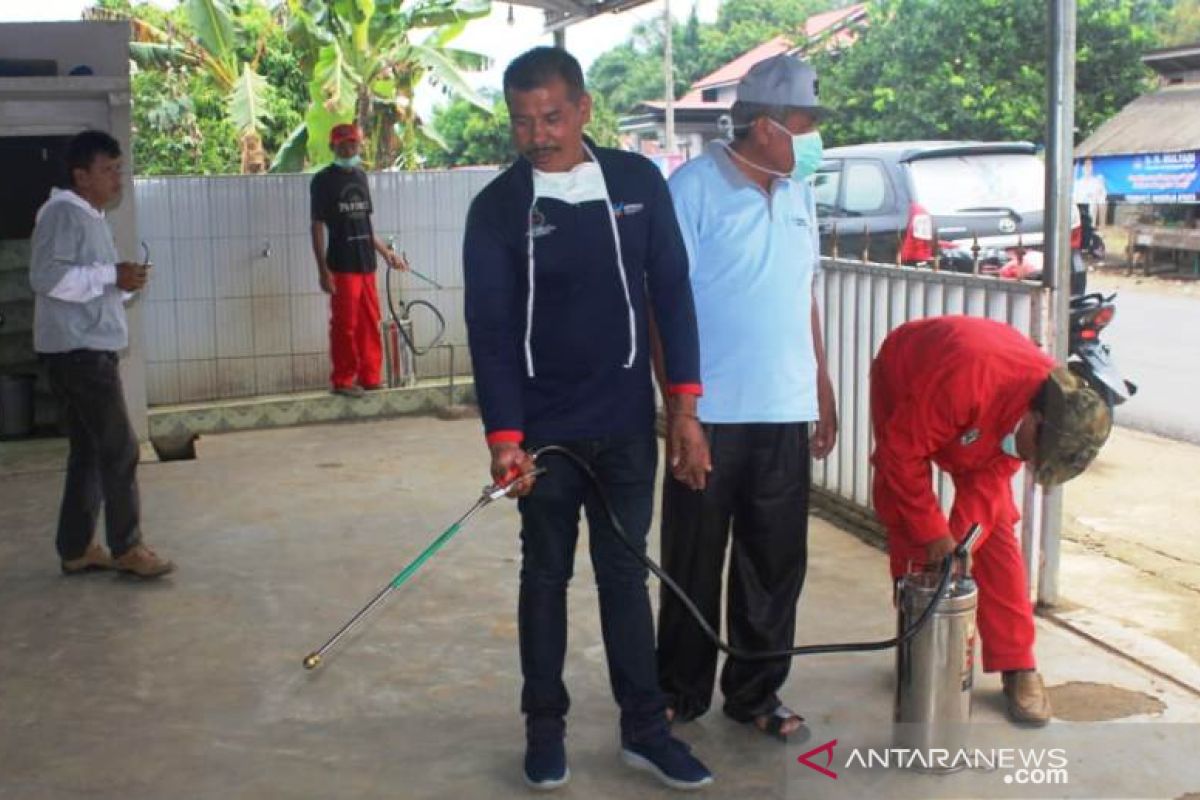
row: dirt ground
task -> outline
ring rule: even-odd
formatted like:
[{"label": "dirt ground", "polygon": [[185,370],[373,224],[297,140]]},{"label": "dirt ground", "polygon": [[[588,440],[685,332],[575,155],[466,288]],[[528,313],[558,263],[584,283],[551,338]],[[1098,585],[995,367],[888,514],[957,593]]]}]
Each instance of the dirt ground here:
[{"label": "dirt ground", "polygon": [[1177,649],[1200,666],[1200,493],[1194,484],[1200,474],[1200,447],[1124,428],[1116,428],[1094,465],[1083,475],[1065,486],[1064,494],[1064,531],[1060,592],[1065,602],[1092,608]]},{"label": "dirt ground", "polygon": [[[1128,235],[1127,229],[1117,226],[1099,228],[1099,232],[1105,242],[1107,253],[1106,262],[1090,264],[1091,280],[1101,281],[1106,290],[1120,290],[1135,287],[1140,291],[1153,291],[1171,294],[1200,294],[1200,277],[1185,270],[1177,273],[1163,272],[1146,275],[1140,264],[1135,270],[1129,263],[1126,252]],[[1155,269],[1166,269],[1167,263],[1161,255],[1156,262]]]},{"label": "dirt ground", "polygon": [[1110,292],[1115,291],[1121,292],[1129,290],[1176,296],[1191,296],[1200,297],[1200,280],[1183,276],[1164,274],[1145,275],[1140,273],[1132,273],[1125,267],[1107,264],[1089,267],[1089,290]]},{"label": "dirt ground", "polygon": [[1161,700],[1148,694],[1110,685],[1088,682],[1072,681],[1049,688],[1055,716],[1059,719],[1075,722],[1101,721],[1124,718],[1140,714],[1159,714],[1165,707]]}]

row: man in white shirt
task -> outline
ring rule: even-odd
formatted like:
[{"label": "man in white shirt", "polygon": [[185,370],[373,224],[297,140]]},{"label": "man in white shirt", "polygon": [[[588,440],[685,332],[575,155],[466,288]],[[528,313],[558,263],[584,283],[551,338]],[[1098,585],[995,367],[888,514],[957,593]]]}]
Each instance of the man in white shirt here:
[{"label": "man in white shirt", "polygon": [[[663,486],[662,564],[719,630],[725,552],[730,549],[726,625],[731,646],[757,652],[787,649],[793,645],[796,606],[805,577],[810,456],[824,458],[837,438],[835,401],[825,362],[819,313],[812,289],[820,258],[814,198],[807,179],[822,161],[816,72],[804,62],[783,54],[756,64],[739,84],[732,112],[735,141],[711,143],[705,153],[674,172],[669,185],[688,255],[699,330],[703,394],[695,410],[708,441],[712,467],[682,476],[668,475]],[[708,711],[716,677],[717,650],[673,593],[661,591],[658,639],[659,675],[677,721],[693,719]],[[725,715],[781,738],[801,731],[804,718],[784,705],[777,693],[788,675],[789,658],[766,661],[726,660],[721,679]]]},{"label": "man in white shirt", "polygon": [[[119,371],[119,352],[128,346],[128,330],[123,303],[147,284],[147,265],[119,261],[104,211],[119,204],[122,190],[122,164],[119,143],[104,131],[85,131],[69,142],[65,156],[70,188],[54,191],[36,215],[29,280],[35,294],[34,347],[46,367],[53,390],[62,402],[71,444],[56,540],[63,573],[70,576],[98,570],[117,570],[144,578],[156,578],[171,572],[175,566],[142,543],[137,477],[139,446],[127,412]],[[98,515],[103,505],[109,551],[93,541]]]}]

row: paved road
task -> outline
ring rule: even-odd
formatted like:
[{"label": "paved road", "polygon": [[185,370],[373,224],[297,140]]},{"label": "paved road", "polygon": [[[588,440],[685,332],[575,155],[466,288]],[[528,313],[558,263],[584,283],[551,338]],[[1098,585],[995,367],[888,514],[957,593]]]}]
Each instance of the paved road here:
[{"label": "paved road", "polygon": [[[1138,395],[1117,410],[1117,424],[1193,443],[1200,444],[1200,293],[1193,295],[1170,294],[1124,289],[1117,295],[1117,315],[1102,336],[1112,347],[1114,359],[1127,378],[1139,386]],[[1095,291],[1104,290],[1103,278],[1094,280]]]}]

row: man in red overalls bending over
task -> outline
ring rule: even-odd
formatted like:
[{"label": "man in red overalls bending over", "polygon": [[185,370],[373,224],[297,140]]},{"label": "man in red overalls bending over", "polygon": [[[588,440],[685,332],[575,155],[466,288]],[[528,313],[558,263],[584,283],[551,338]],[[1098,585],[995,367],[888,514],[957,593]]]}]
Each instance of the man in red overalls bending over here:
[{"label": "man in red overalls bending over", "polygon": [[[1020,546],[1013,529],[1020,516],[1012,495],[1012,478],[1025,461],[1043,487],[1061,483],[1081,473],[1092,461],[1111,430],[1111,414],[1101,398],[1012,327],[992,320],[953,316],[919,320],[900,326],[885,339],[871,371],[871,411],[875,438],[873,495],[876,512],[887,530],[893,578],[902,575],[911,563],[939,562],[975,522],[985,528],[973,557],[973,573],[979,588],[978,623],[985,672],[1001,671],[1010,718],[1019,723],[1045,725],[1052,712],[1033,652],[1035,629]],[[932,480],[933,463],[951,476],[956,493],[949,521],[939,507]]]}]

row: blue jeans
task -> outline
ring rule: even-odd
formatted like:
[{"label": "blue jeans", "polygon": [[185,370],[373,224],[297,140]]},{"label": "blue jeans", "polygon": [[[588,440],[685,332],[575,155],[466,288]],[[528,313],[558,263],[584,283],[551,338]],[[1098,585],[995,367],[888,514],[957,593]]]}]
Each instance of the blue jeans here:
[{"label": "blue jeans", "polygon": [[[617,539],[595,488],[583,472],[563,456],[546,455],[539,465],[548,469],[529,496],[520,500],[522,555],[519,608],[519,640],[524,683],[521,704],[530,737],[561,736],[570,699],[562,679],[567,640],[567,586],[572,576],[580,508],[585,508],[589,529],[589,549],[597,580],[601,622],[613,695],[621,710],[621,731],[624,742],[644,742],[665,734],[665,697],[658,686],[653,621],[646,584],[647,570]],[[560,443],[587,461],[600,480],[616,514],[632,543],[644,553],[652,514],[657,455],[657,442],[650,431],[643,436],[613,437]],[[530,442],[530,450],[546,442]]]}]

